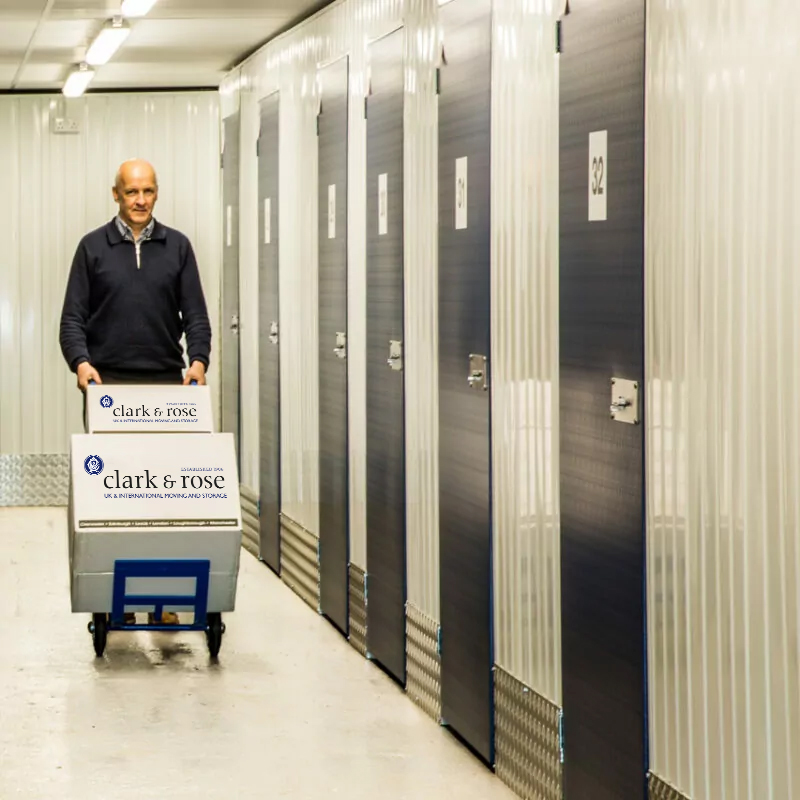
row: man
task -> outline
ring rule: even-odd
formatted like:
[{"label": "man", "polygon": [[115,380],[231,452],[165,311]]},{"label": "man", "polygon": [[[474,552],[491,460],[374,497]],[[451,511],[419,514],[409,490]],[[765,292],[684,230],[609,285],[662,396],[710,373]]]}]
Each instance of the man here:
[{"label": "man", "polygon": [[[77,247],[67,284],[60,325],[60,343],[64,359],[77,377],[78,387],[84,392],[91,381],[99,383],[205,383],[211,347],[211,330],[196,260],[187,236],[158,222],[152,215],[159,191],[153,165],[139,159],[124,162],[120,167],[111,193],[120,210],[114,220],[84,236]],[[187,371],[180,340],[185,333],[189,364]],[[163,622],[177,623],[177,615],[164,613]]]}]

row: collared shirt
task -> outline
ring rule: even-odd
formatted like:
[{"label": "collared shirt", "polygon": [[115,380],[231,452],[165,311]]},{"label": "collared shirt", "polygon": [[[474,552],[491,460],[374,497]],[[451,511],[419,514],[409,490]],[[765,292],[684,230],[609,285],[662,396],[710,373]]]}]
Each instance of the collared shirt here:
[{"label": "collared shirt", "polygon": [[[122,219],[119,215],[116,218],[116,224],[119,231],[123,238],[136,244],[137,240],[133,233],[132,229]],[[138,239],[138,241],[142,241],[151,238],[155,224],[155,220],[152,216],[149,222],[142,231]]]},{"label": "collared shirt", "polygon": [[117,228],[124,239],[135,244],[137,263],[137,268],[141,268],[141,242],[151,239],[155,224],[155,220],[153,216],[137,238],[135,237],[132,230],[129,225],[123,221],[119,215],[115,219]]}]

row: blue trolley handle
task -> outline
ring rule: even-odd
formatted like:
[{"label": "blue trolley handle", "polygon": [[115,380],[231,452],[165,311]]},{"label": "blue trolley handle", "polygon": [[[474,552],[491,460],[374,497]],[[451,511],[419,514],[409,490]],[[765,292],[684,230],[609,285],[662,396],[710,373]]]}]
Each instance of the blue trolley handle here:
[{"label": "blue trolley handle", "polygon": [[[196,379],[192,379],[190,383],[190,385],[194,386],[198,385]],[[90,379],[89,384],[90,385],[95,385],[96,383],[95,379]]]}]

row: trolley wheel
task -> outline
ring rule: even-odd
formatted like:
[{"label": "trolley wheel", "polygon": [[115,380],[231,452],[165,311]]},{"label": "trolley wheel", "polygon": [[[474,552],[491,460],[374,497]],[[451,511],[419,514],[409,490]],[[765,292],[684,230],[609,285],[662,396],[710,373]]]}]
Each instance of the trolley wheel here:
[{"label": "trolley wheel", "polygon": [[225,627],[219,612],[207,613],[207,618],[206,637],[210,655],[213,659],[217,657],[220,649]]},{"label": "trolley wheel", "polygon": [[102,657],[106,646],[108,630],[108,618],[107,614],[101,613],[95,613],[89,625],[89,631],[92,633],[93,643],[96,655],[98,658]]}]

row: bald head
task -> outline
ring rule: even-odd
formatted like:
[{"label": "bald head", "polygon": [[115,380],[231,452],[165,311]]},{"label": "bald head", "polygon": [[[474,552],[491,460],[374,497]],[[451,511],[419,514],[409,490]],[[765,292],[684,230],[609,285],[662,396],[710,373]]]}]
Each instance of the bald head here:
[{"label": "bald head", "polygon": [[128,182],[139,179],[143,179],[149,181],[157,188],[157,177],[154,167],[148,161],[141,159],[130,159],[125,161],[120,165],[115,178],[115,187],[119,190]]},{"label": "bald head", "polygon": [[149,223],[158,194],[157,178],[154,167],[147,161],[140,159],[131,159],[122,163],[118,169],[112,191],[115,201],[119,206],[121,219],[138,235]]}]

